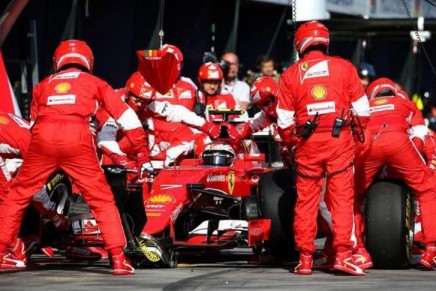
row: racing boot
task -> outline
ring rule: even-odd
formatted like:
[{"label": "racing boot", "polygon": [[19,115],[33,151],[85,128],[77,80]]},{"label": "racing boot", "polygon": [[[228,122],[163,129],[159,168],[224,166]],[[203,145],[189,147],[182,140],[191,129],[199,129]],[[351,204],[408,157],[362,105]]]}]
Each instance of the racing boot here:
[{"label": "racing boot", "polygon": [[16,258],[15,257],[12,253],[0,253],[0,270],[17,270],[26,268],[26,263]]},{"label": "racing boot", "polygon": [[346,251],[338,252],[336,254],[333,270],[341,271],[352,275],[360,276],[364,276],[365,274],[363,270],[359,267],[356,264],[353,259],[352,253],[350,249]]},{"label": "racing boot", "polygon": [[110,253],[111,260],[113,267],[113,271],[111,272],[115,275],[131,275],[135,274],[135,270],[132,265],[129,259],[125,257],[125,256],[121,248],[116,248],[110,251]]},{"label": "racing boot", "polygon": [[[18,261],[20,261],[24,264],[19,264],[18,268],[25,268],[27,263],[28,255],[27,255],[25,243],[22,240],[18,239],[17,240],[14,247],[12,248],[11,252],[11,256],[17,260]],[[24,266],[21,265],[25,264],[24,265]]]},{"label": "racing boot", "polygon": [[68,219],[64,216],[56,212],[58,211],[54,210],[50,210],[45,216],[52,222],[59,231],[64,231],[68,230],[70,223]]},{"label": "racing boot", "polygon": [[418,263],[423,266],[430,270],[434,270],[434,268],[436,265],[436,247],[434,246],[427,246],[423,255],[421,259],[420,259]]},{"label": "racing boot", "polygon": [[41,249],[40,249],[42,253],[48,257],[54,257],[55,253],[54,249],[52,247],[48,246],[46,247],[41,247]]},{"label": "racing boot", "polygon": [[358,250],[353,251],[353,253],[352,257],[356,265],[362,269],[363,270],[373,267],[373,263],[370,255],[367,250],[363,247],[360,247],[356,249]]},{"label": "racing boot", "polygon": [[75,247],[67,247],[65,254],[67,259],[69,260],[82,261],[97,261],[101,259],[102,257],[100,253],[94,252],[87,248]]},{"label": "racing boot", "polygon": [[313,262],[313,258],[311,254],[307,255],[307,254],[300,253],[298,265],[295,267],[294,272],[295,274],[302,275],[311,275],[312,273]]}]

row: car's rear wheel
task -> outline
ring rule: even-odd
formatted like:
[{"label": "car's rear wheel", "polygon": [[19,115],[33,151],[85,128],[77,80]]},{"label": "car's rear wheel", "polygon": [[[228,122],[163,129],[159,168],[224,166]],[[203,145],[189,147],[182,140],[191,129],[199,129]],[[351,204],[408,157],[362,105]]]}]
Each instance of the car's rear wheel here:
[{"label": "car's rear wheel", "polygon": [[412,195],[410,189],[402,183],[398,181],[388,180],[380,180],[372,184],[367,194],[365,204],[365,223],[366,227],[365,232],[366,246],[372,257],[375,267],[393,269],[404,268],[409,265],[411,256],[410,252],[413,242],[414,216]]},{"label": "car's rear wheel", "polygon": [[296,199],[296,194],[294,177],[289,169],[280,169],[263,174],[259,182],[259,189],[258,193],[259,209],[262,217],[271,219],[271,227],[269,240],[266,243],[265,247],[269,249],[274,256],[280,259],[292,259],[296,257],[297,253],[295,249],[295,243],[293,230],[294,210]]}]

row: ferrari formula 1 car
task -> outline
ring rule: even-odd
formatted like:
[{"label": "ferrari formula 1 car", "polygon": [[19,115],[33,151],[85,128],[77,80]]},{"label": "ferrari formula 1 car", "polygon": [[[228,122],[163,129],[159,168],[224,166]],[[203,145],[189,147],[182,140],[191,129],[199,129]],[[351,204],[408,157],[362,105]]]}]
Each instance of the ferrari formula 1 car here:
[{"label": "ferrari formula 1 car", "polygon": [[[251,247],[256,253],[266,247],[279,258],[293,255],[294,247],[292,231],[292,217],[295,194],[293,178],[289,169],[275,170],[267,167],[264,154],[259,152],[254,142],[247,140],[240,145],[233,145],[227,141],[226,126],[232,126],[229,122],[221,128],[220,139],[207,146],[201,157],[182,160],[177,166],[160,170],[150,185],[143,184],[144,204],[147,220],[139,239],[141,245],[156,254],[155,261],[147,262],[143,260],[141,264],[157,266],[173,266],[177,263],[175,253],[189,252],[214,251],[239,247]],[[234,110],[224,113],[223,121],[230,115],[238,114]],[[223,114],[218,112],[211,112],[211,114]]]}]

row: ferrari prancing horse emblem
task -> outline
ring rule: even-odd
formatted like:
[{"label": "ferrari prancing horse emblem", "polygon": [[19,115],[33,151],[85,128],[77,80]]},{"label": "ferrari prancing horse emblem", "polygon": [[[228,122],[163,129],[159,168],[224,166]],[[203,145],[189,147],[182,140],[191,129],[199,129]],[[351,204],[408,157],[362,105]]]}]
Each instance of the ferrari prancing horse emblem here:
[{"label": "ferrari prancing horse emblem", "polygon": [[230,195],[231,194],[233,194],[233,192],[235,184],[235,172],[231,171],[228,174],[228,180],[227,178],[228,183],[228,187]]}]

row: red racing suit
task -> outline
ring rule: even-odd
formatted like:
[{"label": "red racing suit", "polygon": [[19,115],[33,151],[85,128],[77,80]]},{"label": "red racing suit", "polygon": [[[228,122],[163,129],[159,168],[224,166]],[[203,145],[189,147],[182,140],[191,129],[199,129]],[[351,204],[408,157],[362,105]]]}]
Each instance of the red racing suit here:
[{"label": "red racing suit", "polygon": [[[10,185],[13,178],[13,171],[21,164],[23,157],[27,152],[28,147],[30,140],[30,126],[28,122],[20,117],[9,113],[0,113],[0,170],[1,168],[0,177],[0,202],[5,200],[7,192],[9,191]],[[19,159],[19,165],[18,164],[12,169],[8,166],[9,162],[8,159]]]},{"label": "red racing suit", "polygon": [[[281,78],[279,85],[279,96],[277,110],[279,131],[284,143],[290,147],[295,144],[295,158],[297,173],[296,185],[298,195],[295,210],[294,230],[297,250],[309,254],[315,251],[314,241],[317,231],[317,219],[318,209],[324,179],[327,175],[327,187],[328,199],[332,216],[332,225],[334,237],[333,247],[351,248],[353,244],[351,240],[353,224],[354,179],[352,166],[353,162],[354,148],[353,136],[349,125],[350,109],[360,116],[361,122],[365,128],[369,113],[369,105],[355,68],[349,61],[340,58],[326,55],[320,51],[310,51],[295,64],[285,71]],[[306,137],[295,138],[290,131],[299,134],[302,127],[310,120],[318,125],[313,132]],[[334,123],[336,118],[344,119],[345,123],[338,137],[333,137],[332,132]]]},{"label": "red racing suit", "polygon": [[35,86],[31,108],[31,140],[27,154],[5,203],[5,219],[0,226],[0,252],[4,252],[8,244],[16,238],[25,207],[30,203],[33,193],[42,188],[51,173],[60,168],[67,174],[76,185],[85,200],[89,206],[101,230],[105,244],[107,250],[124,246],[126,242],[119,214],[115,204],[113,195],[98,161],[94,140],[88,124],[90,117],[95,114],[99,105],[103,106],[117,121],[129,137],[138,158],[138,162],[146,160],[145,134],[134,111],[118,98],[114,90],[105,82],[99,78],[75,68],[71,68],[51,75]]},{"label": "red racing suit", "polygon": [[[210,141],[209,137],[203,133],[194,130],[190,127],[199,128],[205,124],[206,120],[188,109],[182,105],[176,105],[166,101],[152,101],[140,111],[136,112],[140,120],[148,126],[148,139],[149,149],[151,157],[159,155],[159,159],[162,158],[162,152],[165,152],[165,165],[167,166],[184,153],[193,150],[198,154]],[[130,154],[129,144],[122,138],[117,138],[118,125],[112,120],[108,120],[104,125],[98,135],[98,145],[100,149],[105,148],[106,153],[111,152],[121,156]]]},{"label": "red racing suit", "polygon": [[179,77],[176,82],[170,90],[164,95],[157,92],[156,91],[155,100],[159,102],[168,102],[175,105],[181,105],[187,108],[192,111],[194,110],[194,106],[196,102],[196,96],[197,88],[193,81],[186,77]]},{"label": "red racing suit", "polygon": [[[371,117],[367,127],[371,133],[372,144],[369,152],[365,159],[356,163],[356,195],[355,206],[356,216],[361,216],[361,205],[365,191],[385,164],[388,168],[389,176],[402,179],[414,192],[420,208],[422,225],[424,232],[424,242],[436,242],[436,180],[431,170],[426,164],[420,153],[428,131],[424,125],[419,121],[422,117],[412,101],[396,96],[378,97],[370,100],[371,112]],[[356,219],[356,232],[358,243],[362,246],[363,225],[359,227],[358,223],[362,219]]]}]

